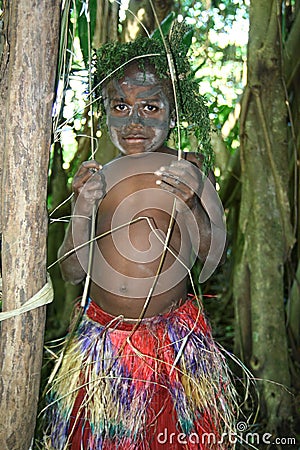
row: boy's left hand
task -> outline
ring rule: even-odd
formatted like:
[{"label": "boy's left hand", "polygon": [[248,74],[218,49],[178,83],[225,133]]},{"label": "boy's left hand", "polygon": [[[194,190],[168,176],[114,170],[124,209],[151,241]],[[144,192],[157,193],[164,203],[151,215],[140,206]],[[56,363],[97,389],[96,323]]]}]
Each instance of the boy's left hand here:
[{"label": "boy's left hand", "polygon": [[190,208],[195,208],[197,201],[197,196],[200,197],[203,186],[203,183],[201,171],[193,164],[185,160],[176,160],[166,167],[162,167],[154,173],[159,178],[155,183],[165,190],[172,193],[178,197]]}]

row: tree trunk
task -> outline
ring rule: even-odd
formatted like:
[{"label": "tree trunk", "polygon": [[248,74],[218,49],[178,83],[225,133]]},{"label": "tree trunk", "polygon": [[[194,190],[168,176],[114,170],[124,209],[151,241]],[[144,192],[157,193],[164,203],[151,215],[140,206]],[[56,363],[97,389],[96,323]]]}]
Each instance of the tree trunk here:
[{"label": "tree trunk", "polygon": [[[290,201],[293,206],[292,211],[293,220],[296,231],[296,237],[298,245],[293,254],[293,260],[288,271],[288,276],[291,281],[290,286],[289,297],[287,303],[287,324],[289,328],[290,341],[292,352],[295,362],[300,360],[300,257],[300,230],[299,226],[300,198],[300,169],[299,165],[300,153],[300,130],[298,125],[300,121],[300,88],[299,84],[300,76],[300,56],[299,52],[300,40],[300,4],[299,0],[295,4],[295,8],[293,16],[294,20],[284,45],[284,68],[285,80],[288,91],[290,113],[289,120],[290,137],[289,141],[290,145],[290,174],[291,178]],[[300,383],[299,376],[294,369],[294,384],[298,387]]]},{"label": "tree trunk", "polygon": [[238,252],[240,256],[235,268],[234,287],[238,333],[241,339],[241,354],[259,382],[262,398],[263,417],[267,417],[266,430],[271,433],[278,431],[289,417],[291,398],[284,387],[290,387],[290,380],[287,341],[285,325],[283,267],[294,240],[290,219],[290,213],[288,199],[288,184],[289,176],[287,152],[287,114],[285,93],[282,80],[281,40],[279,30],[280,17],[276,17],[280,9],[280,2],[276,0],[252,0],[250,8],[250,28],[248,52],[248,81],[242,106],[241,127],[241,176],[242,182],[241,205],[239,223]]},{"label": "tree trunk", "polygon": [[[2,184],[3,189],[1,209],[3,234],[2,251],[3,286],[3,311],[17,309],[42,288],[46,280],[46,248],[47,220],[46,205],[48,160],[51,135],[51,117],[57,57],[60,13],[60,0],[43,0],[37,1],[13,0],[8,3],[6,12],[8,19],[7,40],[9,48],[9,61],[1,75],[2,82],[7,82],[8,89],[5,103],[0,106],[6,113],[4,123],[4,144]],[[1,400],[0,417],[0,450],[27,450],[31,446],[35,426],[42,357],[45,314],[45,307],[41,307],[24,314],[4,321],[1,327],[0,367],[1,373],[0,396]]]},{"label": "tree trunk", "polygon": [[[3,166],[4,135],[5,123],[6,111],[4,107],[6,101],[7,95],[7,76],[4,76],[8,64],[9,56],[9,48],[7,40],[8,17],[7,10],[3,12],[3,16],[0,22],[1,27],[0,36],[0,106],[0,130],[1,128],[0,137],[0,180],[2,180]],[[1,245],[2,223],[2,216],[0,213],[0,258],[1,256]],[[0,206],[2,203],[2,184],[0,181]],[[1,274],[1,264],[0,265],[0,276]]]},{"label": "tree trunk", "polygon": [[105,0],[97,0],[97,14],[94,34],[93,37],[93,47],[97,49],[103,44],[109,41],[118,41],[118,24],[119,2],[109,2]]},{"label": "tree trunk", "polygon": [[[146,30],[150,35],[157,27],[157,25],[151,4],[148,0],[130,0],[128,8],[126,12],[126,20],[123,32],[123,41],[132,41],[139,35],[146,35]],[[174,0],[167,0],[163,1],[157,0],[153,0],[152,2],[158,22],[161,23],[166,16],[174,9]]]}]

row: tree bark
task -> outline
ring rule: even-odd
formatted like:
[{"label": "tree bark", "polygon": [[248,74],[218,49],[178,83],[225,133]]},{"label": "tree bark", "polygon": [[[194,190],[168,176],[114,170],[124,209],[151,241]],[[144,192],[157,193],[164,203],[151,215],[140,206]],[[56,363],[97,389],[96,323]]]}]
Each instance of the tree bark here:
[{"label": "tree bark", "polygon": [[[150,35],[157,27],[156,19],[149,0],[130,0],[128,8],[126,12],[126,20],[123,32],[123,41],[133,41],[139,35],[146,35],[146,30]],[[157,0],[153,0],[153,7],[155,10],[158,22],[161,23],[166,16],[174,9],[174,0],[167,0],[163,1]]]},{"label": "tree bark", "polygon": [[[60,0],[43,0],[37,1],[13,0],[8,2],[7,11],[9,22],[7,41],[9,48],[9,61],[1,78],[7,80],[7,94],[5,104],[0,106],[5,110],[4,131],[4,144],[2,185],[3,191],[1,209],[3,233],[2,252],[3,286],[3,311],[18,308],[43,287],[46,280],[46,251],[47,219],[46,206],[48,161],[51,136],[51,117],[57,58],[60,14]],[[1,327],[0,367],[1,373],[0,396],[1,400],[0,415],[0,450],[27,450],[31,447],[35,426],[42,357],[45,314],[45,306],[4,321]]]},{"label": "tree bark", "polygon": [[[0,111],[0,128],[2,131],[0,134],[0,180],[2,179],[3,167],[4,136],[5,122],[6,111],[4,107],[6,101],[7,95],[7,67],[9,59],[9,47],[7,41],[8,19],[7,9],[4,8],[2,19],[0,21],[0,102],[1,106]],[[2,223],[2,216],[0,213],[0,258],[1,256],[1,245]],[[0,183],[0,206],[2,202],[2,183]],[[0,274],[1,276],[1,269]]]},{"label": "tree bark", "polygon": [[[288,92],[289,110],[289,125],[290,173],[291,179],[290,200],[292,207],[292,213],[293,221],[296,232],[296,238],[298,245],[293,252],[291,263],[287,270],[287,279],[290,280],[287,304],[287,325],[289,329],[290,344],[296,367],[300,357],[300,254],[300,233],[299,222],[300,200],[300,169],[299,165],[300,153],[300,131],[298,126],[300,119],[300,88],[299,84],[300,76],[300,59],[299,55],[300,37],[300,2],[298,0],[295,5],[294,11],[292,16],[294,20],[284,46],[284,69],[286,88]],[[299,385],[299,375],[292,369],[293,377],[293,381],[295,386]]]},{"label": "tree bark", "polygon": [[109,41],[118,41],[118,24],[119,2],[109,2],[105,0],[97,0],[97,14],[94,34],[93,37],[93,47],[97,49],[103,44]]},{"label": "tree bark", "polygon": [[250,29],[248,51],[248,81],[242,106],[241,127],[241,170],[242,186],[238,241],[240,258],[235,268],[234,289],[239,335],[241,336],[242,354],[255,376],[260,380],[259,385],[262,396],[263,417],[266,417],[266,430],[271,433],[282,429],[282,425],[290,416],[291,397],[284,388],[290,386],[287,339],[285,325],[283,267],[294,240],[290,219],[290,211],[288,199],[288,187],[289,175],[287,152],[287,113],[282,76],[281,43],[279,29],[280,18],[276,16],[280,8],[280,2],[276,0],[252,0],[250,8]]}]

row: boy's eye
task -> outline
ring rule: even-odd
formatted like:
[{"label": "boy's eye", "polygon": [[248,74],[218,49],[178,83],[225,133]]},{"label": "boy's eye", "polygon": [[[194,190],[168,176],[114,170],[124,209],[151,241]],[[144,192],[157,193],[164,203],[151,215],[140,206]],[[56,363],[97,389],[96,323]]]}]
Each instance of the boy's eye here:
[{"label": "boy's eye", "polygon": [[144,106],[144,110],[147,112],[156,112],[158,109],[158,107],[150,104],[148,104]]},{"label": "boy's eye", "polygon": [[113,107],[114,109],[114,110],[123,112],[127,110],[128,110],[128,106],[125,104],[118,104]]}]

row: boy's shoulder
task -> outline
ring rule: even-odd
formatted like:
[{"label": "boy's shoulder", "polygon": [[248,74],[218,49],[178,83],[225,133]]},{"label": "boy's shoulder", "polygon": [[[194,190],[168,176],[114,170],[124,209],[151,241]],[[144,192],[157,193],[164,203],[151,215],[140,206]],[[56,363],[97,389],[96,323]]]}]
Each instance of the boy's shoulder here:
[{"label": "boy's shoulder", "polygon": [[[198,167],[201,171],[203,165],[204,157],[201,153],[191,152],[182,152],[182,159],[186,160],[192,163]],[[168,149],[170,153],[177,157],[178,153],[176,150],[170,148]]]},{"label": "boy's shoulder", "polygon": [[202,154],[193,152],[185,152],[184,155],[185,159],[190,162],[194,164],[200,169],[201,169],[203,165],[204,157]]}]

